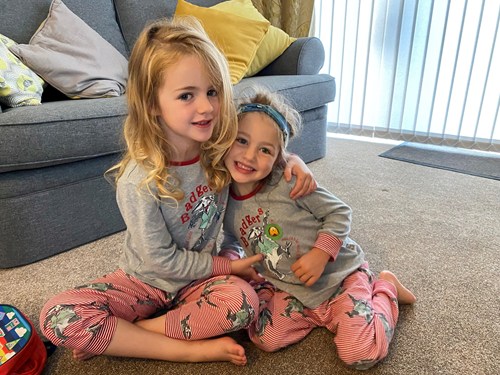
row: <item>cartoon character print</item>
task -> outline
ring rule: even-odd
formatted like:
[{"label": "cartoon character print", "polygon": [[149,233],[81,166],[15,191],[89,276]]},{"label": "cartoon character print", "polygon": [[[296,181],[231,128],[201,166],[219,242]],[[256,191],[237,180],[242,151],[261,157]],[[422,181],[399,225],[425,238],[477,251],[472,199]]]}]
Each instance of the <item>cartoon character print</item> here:
[{"label": "cartoon character print", "polygon": [[394,332],[394,328],[390,326],[390,324],[385,315],[381,313],[376,313],[377,317],[378,316],[384,327],[384,330],[388,341],[389,343],[392,339]]},{"label": "cartoon character print", "polygon": [[372,322],[373,316],[373,310],[369,303],[365,300],[359,299],[361,300],[358,300],[350,294],[348,294],[348,295],[353,303],[353,310],[345,313],[351,318],[356,317],[354,316],[359,316],[363,317],[366,321],[368,323]]},{"label": "cartoon character print", "polygon": [[75,289],[90,289],[105,292],[109,290],[116,290],[111,283],[98,282],[96,283],[92,283],[79,286],[75,287]]},{"label": "cartoon character print", "polygon": [[250,323],[251,323],[255,316],[255,311],[252,306],[248,304],[246,294],[242,291],[242,304],[239,310],[233,313],[229,309],[226,317],[231,323],[231,327],[224,332],[230,332],[234,331],[248,327]]},{"label": "cartoon character print", "polygon": [[200,298],[196,303],[200,309],[204,301],[205,302],[209,305],[215,307],[217,307],[217,305],[210,301],[209,297],[214,291],[211,287],[213,286],[227,283],[230,276],[228,274],[224,279],[220,280],[216,280],[209,282],[205,285],[200,297]]},{"label": "cartoon character print", "polygon": [[271,311],[266,307],[267,308],[261,308],[258,319],[256,325],[256,330],[257,334],[259,337],[263,336],[267,325],[273,326],[272,315]]},{"label": "cartoon character print", "polygon": [[365,267],[362,266],[358,268],[359,271],[365,274],[368,278],[368,281],[371,285],[375,279],[375,274],[369,269]]},{"label": "cartoon character print", "polygon": [[209,195],[204,195],[192,210],[191,217],[188,228],[194,228],[199,221],[198,229],[202,232],[198,240],[194,246],[195,248],[201,245],[205,240],[205,232],[209,229],[211,225],[219,220],[224,209],[223,207],[219,208],[217,195],[213,194]]},{"label": "cartoon character print", "polygon": [[[68,337],[64,335],[65,329],[73,323],[81,319],[82,318],[75,313],[73,305],[56,305],[48,311],[47,316],[44,322],[44,327],[49,327],[53,331],[55,336],[63,342],[67,340]],[[95,327],[90,327],[89,330],[90,332],[94,332],[98,329]]]},{"label": "cartoon character print", "polygon": [[394,331],[384,314],[380,313],[374,313],[372,308],[367,301],[363,300],[358,300],[352,296],[353,295],[348,294],[351,299],[353,303],[353,310],[345,313],[352,318],[356,316],[362,316],[365,320],[368,325],[372,320],[375,315],[378,316],[384,327],[384,331],[389,342],[392,338]]},{"label": "cartoon character print", "polygon": [[292,313],[295,312],[299,313],[304,319],[306,316],[304,313],[304,305],[296,298],[292,296],[288,296],[284,298],[285,301],[289,301],[285,309],[284,313],[280,314],[285,317],[290,318]]},{"label": "cartoon character print", "polygon": [[251,246],[252,251],[256,253],[261,253],[265,256],[263,261],[266,268],[278,277],[281,281],[286,275],[278,270],[278,264],[284,255],[289,259],[291,256],[290,249],[291,245],[291,241],[286,241],[285,246],[282,246],[273,239],[274,238],[280,239],[280,227],[276,224],[268,224],[269,211],[267,210],[264,215],[263,220],[263,225],[253,227],[250,231],[247,237]]},{"label": "cartoon character print", "polygon": [[183,335],[185,339],[190,339],[192,336],[192,332],[191,328],[189,324],[190,314],[185,317],[185,318],[181,320],[181,328]]}]

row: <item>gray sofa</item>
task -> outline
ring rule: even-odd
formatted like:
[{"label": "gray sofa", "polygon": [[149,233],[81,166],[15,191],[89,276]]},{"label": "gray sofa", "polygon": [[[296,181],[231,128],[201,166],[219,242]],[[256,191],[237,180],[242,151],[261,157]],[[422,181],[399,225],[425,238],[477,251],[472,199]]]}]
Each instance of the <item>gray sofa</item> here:
[{"label": "gray sofa", "polygon": [[[122,136],[122,125],[127,113],[125,96],[99,99],[70,99],[48,86],[42,98],[42,105],[13,108],[2,107],[0,114],[0,269],[24,265],[59,253],[119,231],[125,228],[116,204],[113,188],[103,178],[103,172],[118,160],[123,149]],[[335,99],[335,82],[332,76],[317,73],[323,64],[324,52],[321,42],[315,38],[301,38],[295,42],[277,59],[255,77],[247,78],[234,86],[236,96],[248,85],[257,83],[284,94],[292,101],[303,116],[304,129],[300,137],[289,146],[308,163],[325,155],[326,139],[326,104]],[[127,0],[64,0],[66,5],[127,58],[141,29],[150,20],[173,15],[177,1],[159,0],[131,1]],[[2,15],[0,32],[18,43],[27,43],[47,14],[51,0],[0,0]],[[210,6],[220,2],[216,0],[189,0],[196,5]]]}]

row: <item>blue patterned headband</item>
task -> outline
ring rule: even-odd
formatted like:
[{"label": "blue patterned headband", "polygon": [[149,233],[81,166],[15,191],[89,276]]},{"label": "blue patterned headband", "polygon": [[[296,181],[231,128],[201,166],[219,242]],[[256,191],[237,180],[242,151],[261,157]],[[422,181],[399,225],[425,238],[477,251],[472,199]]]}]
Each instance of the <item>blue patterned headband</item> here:
[{"label": "blue patterned headband", "polygon": [[289,138],[289,126],[286,120],[283,115],[271,106],[258,103],[250,103],[241,105],[238,109],[238,113],[258,112],[262,112],[266,114],[274,120],[279,127],[283,134],[284,138],[285,147],[287,146]]}]

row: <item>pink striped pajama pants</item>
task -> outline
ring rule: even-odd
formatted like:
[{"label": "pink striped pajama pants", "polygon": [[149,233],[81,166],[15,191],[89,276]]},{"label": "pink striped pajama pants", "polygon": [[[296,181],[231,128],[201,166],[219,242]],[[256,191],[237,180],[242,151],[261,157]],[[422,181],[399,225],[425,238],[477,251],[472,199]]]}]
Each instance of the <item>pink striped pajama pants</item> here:
[{"label": "pink striped pajama pants", "polygon": [[133,322],[148,318],[159,313],[165,313],[165,334],[171,338],[193,340],[217,336],[248,327],[255,320],[258,309],[258,297],[253,288],[245,281],[235,276],[229,275],[219,276],[195,282],[183,288],[175,295],[153,287],[127,274],[120,269],[90,283],[62,293],[51,298],[42,309],[40,316],[40,326],[43,334],[56,345],[60,345],[71,349],[78,349],[95,354],[102,354],[109,344],[116,328],[118,318]]},{"label": "pink striped pajama pants", "polygon": [[365,264],[345,279],[336,294],[317,307],[312,309],[305,307],[293,296],[277,289],[270,283],[259,284],[256,288],[260,301],[260,310],[258,319],[248,330],[250,338],[261,350],[272,352],[302,340],[316,327],[325,327],[334,334],[334,341],[340,359],[349,366],[358,369],[367,369],[386,357],[399,313],[396,291],[393,285],[383,280],[374,280],[372,273]]}]

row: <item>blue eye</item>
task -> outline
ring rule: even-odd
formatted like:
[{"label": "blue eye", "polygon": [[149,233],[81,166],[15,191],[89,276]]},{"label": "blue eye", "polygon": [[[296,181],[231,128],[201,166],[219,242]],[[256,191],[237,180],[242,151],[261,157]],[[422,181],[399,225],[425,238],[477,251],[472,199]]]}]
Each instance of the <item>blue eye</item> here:
[{"label": "blue eye", "polygon": [[236,137],[236,142],[237,142],[241,144],[245,144],[248,142],[243,138],[238,137],[237,139]]},{"label": "blue eye", "polygon": [[218,92],[214,89],[212,89],[208,91],[207,95],[210,97],[214,97],[218,96]]},{"label": "blue eye", "polygon": [[186,101],[192,98],[192,94],[190,93],[183,93],[185,94],[181,94],[179,97],[180,100]]}]

